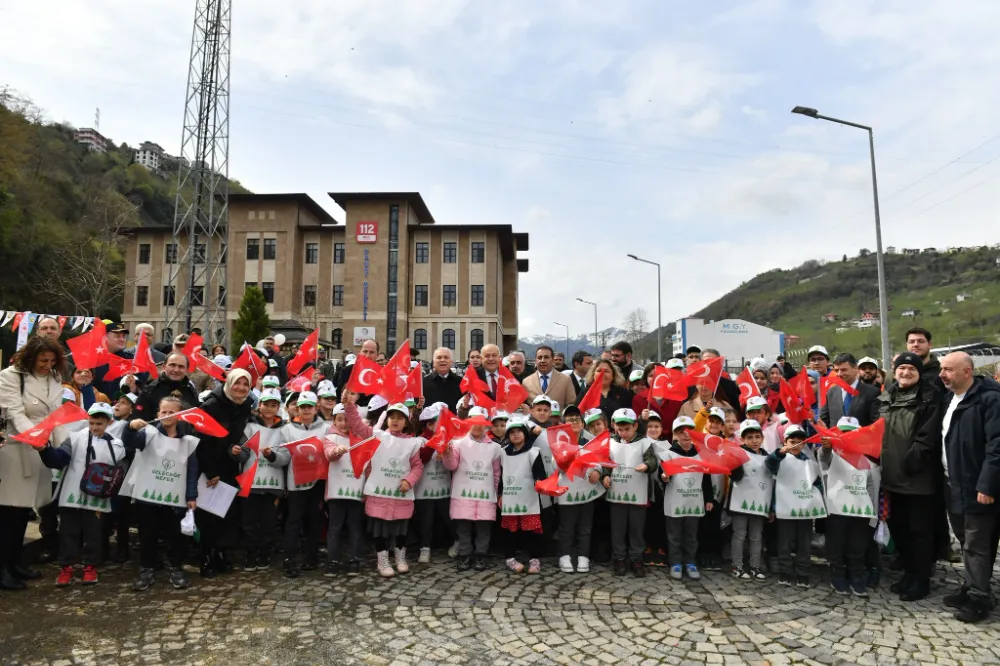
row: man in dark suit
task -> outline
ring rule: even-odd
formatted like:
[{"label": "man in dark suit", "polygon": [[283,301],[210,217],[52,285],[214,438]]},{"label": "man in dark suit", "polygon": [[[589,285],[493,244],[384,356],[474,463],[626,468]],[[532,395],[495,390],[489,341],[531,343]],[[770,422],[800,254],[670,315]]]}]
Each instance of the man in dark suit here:
[{"label": "man in dark suit", "polygon": [[458,403],[462,396],[460,377],[451,371],[453,362],[451,351],[444,346],[435,350],[433,358],[433,367],[431,373],[423,379],[423,392],[426,405],[430,405],[436,402],[444,402],[452,412],[456,411]]},{"label": "man in dark suit", "polygon": [[852,397],[845,389],[835,385],[828,387],[825,404],[820,410],[820,418],[827,427],[835,427],[840,418],[846,415],[856,417],[861,427],[870,425],[878,419],[878,399],[880,392],[877,387],[861,382],[856,358],[851,353],[842,353],[833,358],[833,371],[844,382],[858,391],[858,395]]},{"label": "man in dark suit", "polygon": [[585,392],[586,388],[585,380],[593,363],[593,358],[591,354],[583,350],[576,351],[572,358],[572,371],[569,376],[573,383],[573,386],[577,396],[581,396]]},{"label": "man in dark suit", "polygon": [[493,344],[486,344],[481,350],[482,363],[480,367],[476,369],[478,376],[486,383],[489,388],[488,393],[491,398],[496,399],[495,391],[499,381],[499,370],[501,363],[501,353],[499,347]]}]

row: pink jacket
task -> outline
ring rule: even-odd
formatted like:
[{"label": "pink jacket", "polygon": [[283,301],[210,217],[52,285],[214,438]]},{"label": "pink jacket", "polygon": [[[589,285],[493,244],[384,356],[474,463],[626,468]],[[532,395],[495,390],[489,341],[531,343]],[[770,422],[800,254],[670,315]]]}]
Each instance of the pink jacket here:
[{"label": "pink jacket", "polygon": [[[497,506],[495,502],[488,502],[452,497],[450,504],[450,517],[454,520],[495,521]],[[460,452],[452,445],[443,458],[443,463],[446,469],[453,472],[458,468],[460,460]],[[499,457],[493,461],[493,474],[496,486],[495,493],[498,493],[501,476],[501,461]],[[493,443],[485,436],[484,439],[479,441]]]},{"label": "pink jacket", "polygon": [[[412,517],[414,508],[414,500],[399,500],[365,495],[364,499],[366,515],[378,519],[390,521],[395,520],[405,520]],[[350,431],[357,437],[367,438],[371,436],[374,429],[360,417],[355,404],[350,403],[345,405],[345,413]],[[404,478],[413,488],[422,475],[423,466],[418,449],[409,459],[411,470]],[[371,470],[366,467],[366,476]],[[399,435],[404,438],[409,435]]]},{"label": "pink jacket", "polygon": [[[328,461],[333,461],[337,460],[342,456],[335,453],[340,445],[328,439],[324,439],[324,453]],[[338,435],[349,438],[349,433],[343,433],[337,430],[332,424],[327,432],[328,435]]]}]

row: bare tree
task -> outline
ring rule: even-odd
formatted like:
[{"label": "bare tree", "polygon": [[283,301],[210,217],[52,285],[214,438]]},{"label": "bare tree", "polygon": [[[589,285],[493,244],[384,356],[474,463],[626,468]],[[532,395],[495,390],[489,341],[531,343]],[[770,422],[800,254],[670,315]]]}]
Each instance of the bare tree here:
[{"label": "bare tree", "polygon": [[646,312],[643,308],[636,308],[628,313],[623,321],[623,328],[625,331],[627,340],[634,345],[646,335],[650,325],[650,321]]}]

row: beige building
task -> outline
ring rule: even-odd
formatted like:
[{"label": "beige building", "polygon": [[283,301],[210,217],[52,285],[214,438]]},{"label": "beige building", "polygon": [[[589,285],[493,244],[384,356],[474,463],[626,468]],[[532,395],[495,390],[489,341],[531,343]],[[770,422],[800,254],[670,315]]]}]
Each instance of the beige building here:
[{"label": "beige building", "polygon": [[[491,342],[512,350],[517,342],[519,273],[528,271],[528,260],[516,255],[528,249],[528,233],[514,233],[509,225],[438,225],[419,193],[330,193],[331,198],[347,213],[341,225],[306,194],[230,194],[228,248],[225,254],[228,293],[223,294],[217,285],[195,285],[200,303],[212,296],[226,300],[227,337],[232,330],[245,286],[254,284],[263,290],[273,330],[294,341],[318,327],[321,338],[335,348],[354,349],[365,337],[374,337],[389,354],[407,337],[414,349],[431,350],[439,346],[451,347],[457,359],[465,358],[469,350]],[[131,329],[138,322],[153,323],[161,340],[181,331],[165,330],[164,300],[181,303],[181,293],[172,293],[169,285],[171,262],[184,255],[186,238],[176,247],[169,228],[144,227],[136,230],[127,251],[126,274],[131,281],[125,296],[123,319]],[[194,308],[193,325],[199,327],[200,308]],[[206,340],[217,339],[222,330],[213,335],[203,330]]]}]

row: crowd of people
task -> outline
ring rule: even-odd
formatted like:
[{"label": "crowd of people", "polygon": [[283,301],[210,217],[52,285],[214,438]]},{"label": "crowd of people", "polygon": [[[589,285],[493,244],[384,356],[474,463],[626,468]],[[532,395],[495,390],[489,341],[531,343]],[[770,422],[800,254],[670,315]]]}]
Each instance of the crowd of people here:
[{"label": "crowd of people", "polygon": [[[221,380],[194,367],[185,335],[153,354],[160,376],[133,374],[109,381],[107,367],[76,368],[60,342],[58,323],[43,319],[0,378],[7,437],[0,446],[0,590],[21,590],[42,574],[26,565],[22,552],[27,523],[37,511],[47,558],[60,564],[56,585],[87,584],[97,583],[102,562],[132,560],[131,531],[137,526],[140,559],[134,590],[148,590],[161,568],[174,588],[186,588],[185,559],[196,550],[200,576],[269,569],[276,556],[286,577],[321,568],[324,576],[359,575],[370,551],[378,574],[386,579],[410,571],[409,554],[425,565],[436,551],[457,559],[458,570],[485,570],[495,552],[512,573],[540,574],[543,556],[554,555],[560,572],[585,574],[608,563],[616,575],[647,576],[649,566],[663,567],[672,580],[699,580],[705,570],[755,584],[774,578],[779,585],[811,587],[811,555],[817,548],[829,564],[829,584],[837,593],[862,597],[881,583],[883,552],[894,548],[892,592],[905,602],[927,598],[936,559],[964,561],[963,585],[942,599],[962,622],[983,621],[994,607],[991,582],[1000,532],[1000,383],[976,373],[971,357],[958,351],[937,359],[930,351],[931,332],[912,328],[889,369],[876,360],[811,347],[804,373],[817,399],[804,419],[786,413],[785,384],[800,373],[782,358],[753,361],[746,372],[756,387],[742,386],[724,371],[714,384],[696,382],[690,370],[720,357],[716,350],[692,347],[663,365],[686,381],[683,397],[663,398],[654,385],[663,368],[637,362],[627,341],[596,355],[580,350],[568,358],[544,345],[537,348],[530,368],[524,353],[490,344],[470,352],[460,373],[448,348],[435,349],[418,394],[401,403],[356,391],[354,367],[388,360],[374,339],[334,363],[322,351],[309,363],[306,383],[291,382],[279,339],[266,338],[252,351],[263,360],[263,373],[236,367],[224,348],[200,351],[224,370]],[[10,437],[31,430],[66,401],[87,411],[87,420],[57,428],[46,446],[37,449]],[[252,488],[221,517],[198,508],[199,486],[236,485],[247,470],[254,470]],[[743,451],[740,463],[727,470],[708,469],[703,447],[712,435]],[[877,452],[854,456],[838,446],[840,438],[878,425],[885,429]],[[128,474],[114,496],[95,488],[92,466],[117,467],[123,460]],[[198,406],[224,428],[225,435],[200,433],[177,415]],[[104,345],[109,353],[129,359],[128,329],[109,322]],[[598,443],[606,447],[607,460],[575,469],[572,463]],[[322,477],[304,476],[302,461],[319,455],[327,466]],[[498,406],[512,382],[524,389],[522,404]],[[354,452],[366,441],[375,446],[360,470]],[[237,543],[243,552],[241,567],[232,563]],[[952,552],[952,532],[962,555]]]}]

